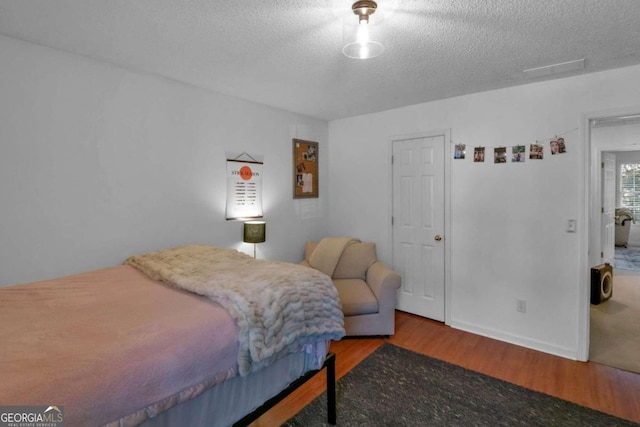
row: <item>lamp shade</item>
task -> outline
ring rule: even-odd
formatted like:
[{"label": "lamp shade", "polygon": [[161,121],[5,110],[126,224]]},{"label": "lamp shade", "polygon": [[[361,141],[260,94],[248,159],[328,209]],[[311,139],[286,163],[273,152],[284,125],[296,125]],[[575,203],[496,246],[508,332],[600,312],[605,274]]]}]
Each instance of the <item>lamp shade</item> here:
[{"label": "lamp shade", "polygon": [[260,243],[265,242],[266,238],[266,223],[263,221],[248,221],[244,223],[243,236],[243,242],[248,243]]}]

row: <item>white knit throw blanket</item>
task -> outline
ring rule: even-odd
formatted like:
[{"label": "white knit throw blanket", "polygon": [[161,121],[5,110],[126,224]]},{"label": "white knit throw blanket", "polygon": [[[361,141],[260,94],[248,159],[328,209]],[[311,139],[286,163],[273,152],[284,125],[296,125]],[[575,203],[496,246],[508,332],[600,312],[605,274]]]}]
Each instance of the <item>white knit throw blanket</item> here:
[{"label": "white knit throw blanket", "polygon": [[179,247],[131,257],[124,262],[131,265],[155,280],[208,297],[225,308],[236,321],[239,327],[239,350],[238,357],[239,373],[243,376],[256,371],[276,360],[281,356],[296,350],[302,345],[320,340],[338,340],[345,335],[343,314],[336,289],[328,276],[310,268],[288,263],[258,260],[237,251],[204,245],[187,245]]}]

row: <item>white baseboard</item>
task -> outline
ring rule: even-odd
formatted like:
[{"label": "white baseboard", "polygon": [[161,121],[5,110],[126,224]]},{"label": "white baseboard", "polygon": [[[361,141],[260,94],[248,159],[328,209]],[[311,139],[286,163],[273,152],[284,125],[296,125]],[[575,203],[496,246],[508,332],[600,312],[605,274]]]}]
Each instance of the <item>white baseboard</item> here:
[{"label": "white baseboard", "polygon": [[470,324],[465,322],[452,319],[451,327],[508,343],[562,357],[573,360],[579,360],[577,348],[571,348],[559,346],[553,344],[524,337],[488,328],[484,328],[474,324]]}]

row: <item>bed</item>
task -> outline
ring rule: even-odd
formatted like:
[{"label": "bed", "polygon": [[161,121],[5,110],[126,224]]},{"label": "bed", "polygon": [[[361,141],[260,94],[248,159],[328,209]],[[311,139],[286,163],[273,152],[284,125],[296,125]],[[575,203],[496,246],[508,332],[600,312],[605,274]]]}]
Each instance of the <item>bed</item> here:
[{"label": "bed", "polygon": [[102,425],[117,426],[229,425],[253,419],[246,416],[293,384],[298,384],[334,359],[328,352],[329,340],[340,339],[344,334],[342,313],[335,289],[327,277],[311,269],[286,263],[257,260],[236,251],[203,245],[188,245],[129,258],[125,264],[51,280],[0,288],[0,370],[1,374],[0,405],[57,405],[64,408],[66,426]]}]

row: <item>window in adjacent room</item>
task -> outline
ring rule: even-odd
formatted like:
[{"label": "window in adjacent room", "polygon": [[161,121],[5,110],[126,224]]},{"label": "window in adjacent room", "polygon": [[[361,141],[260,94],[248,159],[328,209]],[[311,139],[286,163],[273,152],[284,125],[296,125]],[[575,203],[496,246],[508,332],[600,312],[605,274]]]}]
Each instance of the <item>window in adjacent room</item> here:
[{"label": "window in adjacent room", "polygon": [[620,198],[621,206],[630,209],[636,218],[640,218],[640,164],[622,164],[620,167]]}]

